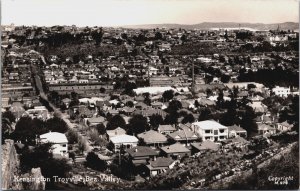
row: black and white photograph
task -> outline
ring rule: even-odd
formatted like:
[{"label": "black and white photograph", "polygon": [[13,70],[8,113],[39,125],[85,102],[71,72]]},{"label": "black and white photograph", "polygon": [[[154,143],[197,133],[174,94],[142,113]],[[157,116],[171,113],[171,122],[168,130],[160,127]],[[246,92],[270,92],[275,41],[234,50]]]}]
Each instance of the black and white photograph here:
[{"label": "black and white photograph", "polygon": [[300,0],[0,0],[1,30],[1,190],[299,190],[299,12]]}]

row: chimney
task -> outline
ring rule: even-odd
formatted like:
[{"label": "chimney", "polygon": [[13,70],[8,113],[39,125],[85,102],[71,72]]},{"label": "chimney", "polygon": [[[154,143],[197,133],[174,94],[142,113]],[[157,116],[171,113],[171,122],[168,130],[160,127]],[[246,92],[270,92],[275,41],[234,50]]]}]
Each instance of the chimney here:
[{"label": "chimney", "polygon": [[156,156],[154,156],[153,161],[156,161]]},{"label": "chimney", "polygon": [[138,151],[136,147],[135,150],[136,153]]}]

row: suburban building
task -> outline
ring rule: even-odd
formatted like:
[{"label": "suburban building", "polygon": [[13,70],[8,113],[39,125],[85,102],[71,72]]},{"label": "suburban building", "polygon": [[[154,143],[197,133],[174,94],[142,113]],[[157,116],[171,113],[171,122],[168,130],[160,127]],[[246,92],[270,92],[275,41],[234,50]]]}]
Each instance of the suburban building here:
[{"label": "suburban building", "polygon": [[135,167],[142,165],[144,165],[148,164],[148,161],[152,160],[159,155],[158,152],[157,152],[151,148],[147,146],[137,146],[130,149],[127,149],[126,152],[128,155],[129,159]]},{"label": "suburban building", "polygon": [[293,125],[288,123],[287,121],[283,121],[285,122],[277,123],[276,129],[279,131],[290,131],[292,129]]},{"label": "suburban building", "polygon": [[149,164],[147,165],[146,166],[148,170],[148,172],[147,174],[151,177],[152,177],[159,174],[166,172],[167,169],[172,169],[176,163],[173,159],[164,157],[159,157],[153,160],[154,161],[149,161]]},{"label": "suburban building", "polygon": [[228,127],[224,126],[217,122],[212,120],[207,120],[199,122],[195,122],[192,124],[192,128],[197,135],[202,138],[203,142],[205,140],[218,141],[222,141],[228,138]]},{"label": "suburban building", "polygon": [[114,152],[116,152],[120,150],[123,145],[125,150],[126,149],[131,148],[137,146],[138,142],[138,139],[134,136],[126,135],[126,134],[124,135],[118,135],[111,138],[110,139],[111,144],[112,142]]},{"label": "suburban building", "polygon": [[231,126],[228,126],[228,138],[239,137],[247,137],[247,131],[239,126],[235,125]]},{"label": "suburban building", "polygon": [[161,151],[162,155],[167,157],[171,157],[175,159],[179,159],[185,156],[189,156],[191,155],[191,151],[182,144],[178,143],[175,143],[175,144],[163,147],[161,147]]},{"label": "suburban building", "polygon": [[126,131],[120,127],[117,128],[113,130],[108,130],[106,131],[107,135],[108,141],[110,141],[112,137],[118,136],[121,135],[125,135],[126,133]]},{"label": "suburban building", "polygon": [[205,140],[207,141],[193,143],[191,144],[191,148],[192,154],[200,152],[204,152],[210,150],[211,150],[215,151],[219,149],[219,145],[209,140]]},{"label": "suburban building", "polygon": [[168,141],[166,136],[156,131],[152,130],[149,131],[145,132],[144,132],[137,135],[138,138],[145,144],[149,146],[160,147],[167,143],[167,141]]},{"label": "suburban building", "polygon": [[57,132],[51,132],[47,133],[40,135],[40,142],[43,143],[50,143],[52,144],[51,148],[53,149],[51,150],[55,158],[56,157],[68,157],[68,141],[65,135],[65,134]]},{"label": "suburban building", "polygon": [[276,95],[282,97],[286,97],[291,94],[290,89],[290,88],[283,87],[277,86],[276,87],[272,89],[272,92]]}]

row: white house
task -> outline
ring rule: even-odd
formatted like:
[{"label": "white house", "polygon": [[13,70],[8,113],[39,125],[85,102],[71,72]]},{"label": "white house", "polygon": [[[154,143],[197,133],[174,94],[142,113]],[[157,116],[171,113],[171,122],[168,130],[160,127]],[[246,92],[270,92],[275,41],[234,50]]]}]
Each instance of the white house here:
[{"label": "white house", "polygon": [[40,135],[40,142],[43,143],[51,143],[52,145],[52,152],[54,156],[56,155],[64,157],[68,157],[68,141],[65,135],[65,134],[57,132],[51,132],[47,133]]},{"label": "white house", "polygon": [[110,138],[110,140],[113,145],[113,149],[115,152],[119,150],[120,150],[121,146],[125,146],[123,147],[127,149],[130,148],[137,146],[138,142],[138,139],[134,136],[127,135],[125,134],[126,135],[121,135],[115,136]]},{"label": "white house", "polygon": [[228,128],[215,121],[211,120],[204,120],[206,121],[196,122],[192,123],[192,128],[197,135],[202,138],[203,141],[207,140],[214,141],[220,141],[224,140],[228,138]]},{"label": "white house", "polygon": [[276,86],[276,87],[272,89],[272,92],[276,93],[274,94],[281,97],[286,97],[291,94],[290,89],[291,88],[288,88]]}]

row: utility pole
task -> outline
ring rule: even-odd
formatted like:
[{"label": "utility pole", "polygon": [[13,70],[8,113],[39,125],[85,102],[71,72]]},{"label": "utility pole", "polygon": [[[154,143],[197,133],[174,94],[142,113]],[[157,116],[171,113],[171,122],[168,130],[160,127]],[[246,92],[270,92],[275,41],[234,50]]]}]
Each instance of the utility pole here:
[{"label": "utility pole", "polygon": [[191,90],[194,97],[195,94],[195,79],[194,66],[194,62],[192,59],[192,79]]}]

